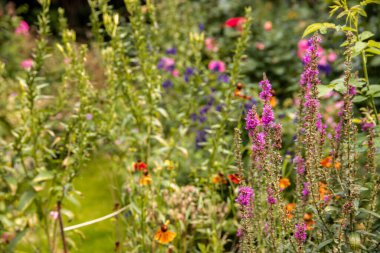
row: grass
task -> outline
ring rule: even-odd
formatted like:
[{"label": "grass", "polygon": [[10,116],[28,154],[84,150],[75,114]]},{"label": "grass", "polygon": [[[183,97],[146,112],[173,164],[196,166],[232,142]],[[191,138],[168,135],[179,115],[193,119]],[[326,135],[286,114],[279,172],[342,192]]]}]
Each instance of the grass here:
[{"label": "grass", "polygon": [[[80,177],[75,180],[75,188],[83,194],[80,200],[81,206],[73,206],[70,208],[76,215],[72,221],[65,226],[67,226],[76,224],[95,219],[110,213],[113,211],[114,203],[110,186],[111,179],[108,166],[109,163],[104,159],[94,159],[87,167],[82,170]],[[110,219],[81,228],[79,233],[71,232],[71,238],[74,239],[78,249],[70,252],[81,253],[92,252],[95,248],[97,252],[113,252],[115,240],[114,237],[114,219]]]}]

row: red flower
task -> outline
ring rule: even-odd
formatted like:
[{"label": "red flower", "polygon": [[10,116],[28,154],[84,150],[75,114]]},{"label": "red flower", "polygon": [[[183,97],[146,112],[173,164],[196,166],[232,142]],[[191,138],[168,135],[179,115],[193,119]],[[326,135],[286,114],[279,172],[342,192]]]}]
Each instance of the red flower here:
[{"label": "red flower", "polygon": [[246,20],[246,18],[244,17],[234,17],[229,19],[225,22],[225,26],[232,28],[236,28],[239,32],[240,31],[242,30],[242,26]]},{"label": "red flower", "polygon": [[239,175],[235,173],[236,174],[232,174],[228,175],[228,177],[231,181],[231,182],[235,184],[239,184],[242,180],[242,179]]},{"label": "red flower", "polygon": [[133,166],[134,166],[134,169],[140,171],[147,170],[147,164],[145,164],[145,163],[141,161],[137,161]]}]

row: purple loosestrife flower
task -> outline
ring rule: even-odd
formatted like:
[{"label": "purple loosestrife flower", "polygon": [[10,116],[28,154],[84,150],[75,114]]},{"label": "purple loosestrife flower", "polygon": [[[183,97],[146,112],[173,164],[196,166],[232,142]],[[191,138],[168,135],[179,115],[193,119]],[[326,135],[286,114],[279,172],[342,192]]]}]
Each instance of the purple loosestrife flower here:
[{"label": "purple loosestrife flower", "polygon": [[357,94],[356,87],[355,87],[351,85],[349,87],[349,95],[353,96]]},{"label": "purple loosestrife flower", "polygon": [[373,122],[369,122],[365,119],[364,118],[361,122],[362,131],[366,132],[375,127],[375,124]]},{"label": "purple loosestrife flower", "polygon": [[271,106],[269,105],[271,104],[266,103],[263,108],[262,118],[262,122],[264,126],[269,126],[274,120],[274,114]]},{"label": "purple loosestrife flower", "polygon": [[305,223],[301,224],[296,224],[295,227],[296,230],[294,236],[299,245],[305,243],[307,236],[307,232],[306,234],[307,227]]},{"label": "purple loosestrife flower", "polygon": [[263,151],[265,148],[266,143],[265,139],[266,135],[264,132],[260,132],[253,138],[252,151],[255,152]]},{"label": "purple loosestrife flower", "polygon": [[304,185],[304,187],[302,191],[302,199],[305,201],[307,201],[310,193],[310,188],[309,190],[310,184],[309,182],[305,182]]},{"label": "purple loosestrife flower", "polygon": [[253,203],[254,199],[254,191],[251,187],[247,186],[240,186],[238,192],[238,196],[235,200],[237,203],[243,207],[247,207],[251,205]]},{"label": "purple loosestrife flower", "polygon": [[293,163],[297,164],[296,165],[296,171],[298,175],[303,175],[305,171],[304,160],[303,158],[299,156],[295,156],[294,161],[293,159]]},{"label": "purple loosestrife flower", "polygon": [[266,102],[269,102],[271,97],[272,97],[271,90],[271,83],[270,85],[269,80],[264,77],[264,80],[260,81],[259,84],[259,85],[262,89],[261,93],[259,94],[260,98]]},{"label": "purple loosestrife flower", "polygon": [[259,120],[256,112],[255,109],[251,108],[248,112],[245,119],[246,123],[246,125],[245,129],[249,131],[253,131],[260,125],[260,121]]},{"label": "purple loosestrife flower", "polygon": [[272,188],[268,187],[267,190],[267,200],[268,204],[273,205],[277,203],[277,199],[274,196],[274,190]]}]

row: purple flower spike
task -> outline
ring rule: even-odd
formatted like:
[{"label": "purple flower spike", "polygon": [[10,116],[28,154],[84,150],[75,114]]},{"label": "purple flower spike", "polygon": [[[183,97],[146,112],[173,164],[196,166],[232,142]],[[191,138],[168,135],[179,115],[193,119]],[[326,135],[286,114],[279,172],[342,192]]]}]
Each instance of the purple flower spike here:
[{"label": "purple flower spike", "polygon": [[267,126],[274,121],[274,114],[271,106],[269,105],[271,104],[265,104],[263,109],[262,118],[262,122],[264,126]]},{"label": "purple flower spike", "polygon": [[239,191],[238,196],[235,201],[240,205],[245,207],[249,206],[253,203],[254,199],[254,191],[251,187],[245,186],[243,186],[239,188]]},{"label": "purple flower spike", "polygon": [[294,236],[296,240],[299,244],[301,244],[305,243],[307,236],[306,230],[307,230],[306,224],[296,224],[295,226],[296,230]]}]

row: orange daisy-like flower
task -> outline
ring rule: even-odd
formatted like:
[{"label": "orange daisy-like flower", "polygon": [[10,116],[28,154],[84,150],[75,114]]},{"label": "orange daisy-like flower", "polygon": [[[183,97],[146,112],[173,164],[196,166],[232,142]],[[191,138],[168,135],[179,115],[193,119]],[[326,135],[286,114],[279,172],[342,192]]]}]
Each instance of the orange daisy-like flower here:
[{"label": "orange daisy-like flower", "polygon": [[231,182],[235,184],[239,184],[243,179],[239,174],[235,173],[233,174],[229,174],[228,177],[231,181]]},{"label": "orange daisy-like flower", "polygon": [[212,183],[217,184],[227,184],[228,182],[224,175],[222,173],[218,173],[218,174],[213,176],[212,181]]},{"label": "orange daisy-like flower", "polygon": [[320,163],[322,167],[329,168],[331,167],[332,163],[332,156],[327,156],[326,158],[322,159]]},{"label": "orange daisy-like flower", "polygon": [[148,173],[147,175],[143,175],[139,180],[139,184],[142,185],[148,185],[152,183],[152,179],[150,175]]},{"label": "orange daisy-like flower", "polygon": [[307,230],[312,230],[315,223],[315,221],[311,218],[313,217],[312,213],[305,213],[304,216],[304,220],[307,227]]},{"label": "orange daisy-like flower", "polygon": [[167,244],[174,240],[175,236],[176,238],[176,233],[173,232],[168,229],[169,220],[166,223],[162,225],[160,229],[158,229],[155,235],[154,239],[160,243],[163,244]]},{"label": "orange daisy-like flower", "polygon": [[332,193],[327,189],[327,184],[322,182],[319,182],[319,188],[320,200],[324,201],[324,203],[326,203],[330,201],[332,197]]},{"label": "orange daisy-like flower", "polygon": [[291,185],[291,183],[289,179],[287,178],[282,178],[279,180],[279,184],[280,190],[284,190],[286,188]]},{"label": "orange daisy-like flower", "polygon": [[294,203],[288,203],[285,207],[286,211],[286,215],[288,219],[292,219],[294,217],[293,212],[296,207],[296,204]]},{"label": "orange daisy-like flower", "polygon": [[[333,167],[332,166],[332,162],[333,160],[332,156],[327,156],[326,158],[322,159],[320,163],[322,167],[329,168]],[[335,169],[340,169],[341,165],[341,163],[336,161],[334,165]]]}]

